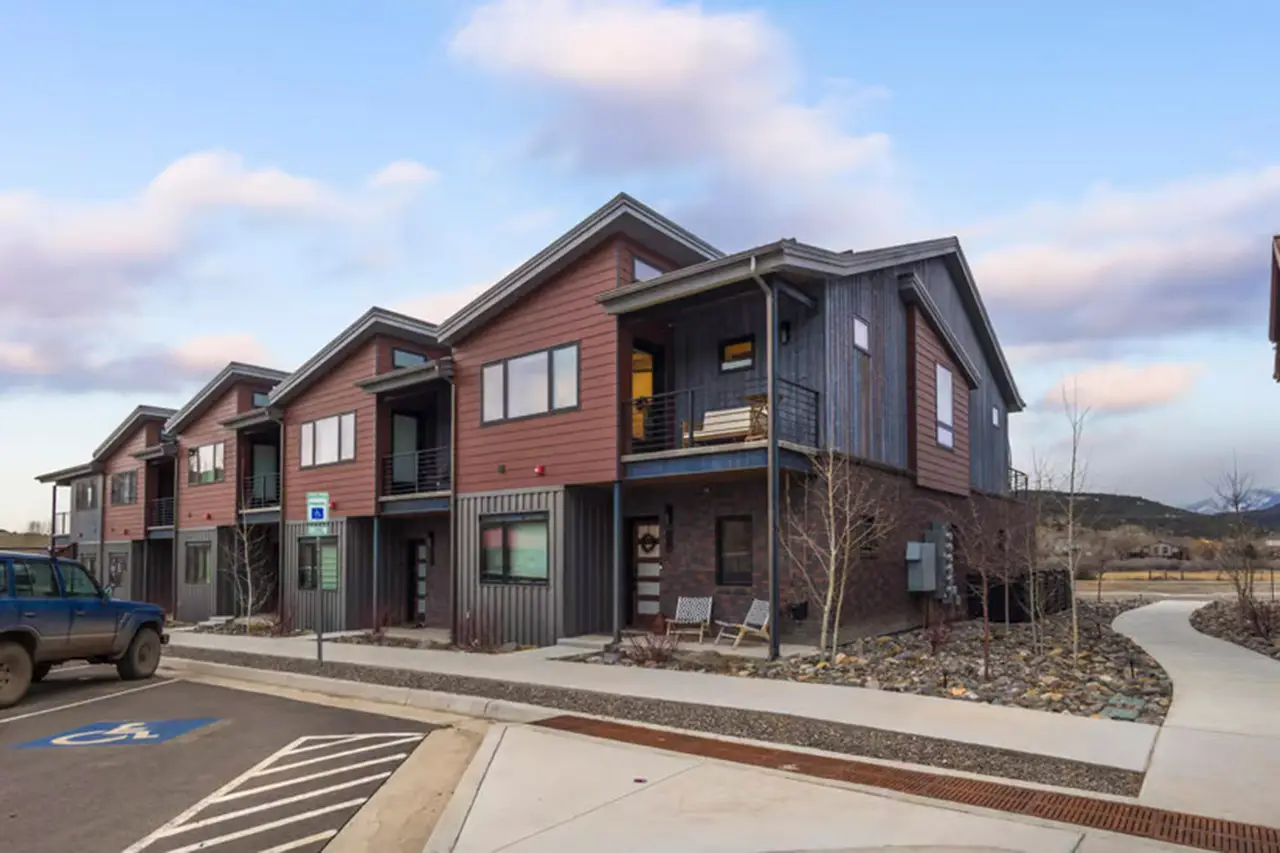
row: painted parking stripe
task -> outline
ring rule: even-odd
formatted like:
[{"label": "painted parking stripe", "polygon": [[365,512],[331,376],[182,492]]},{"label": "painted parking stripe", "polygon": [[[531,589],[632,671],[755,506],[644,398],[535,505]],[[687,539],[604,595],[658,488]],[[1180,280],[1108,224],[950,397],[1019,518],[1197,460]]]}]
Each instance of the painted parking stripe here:
[{"label": "painted parking stripe", "polygon": [[79,707],[93,703],[128,695],[178,682],[178,679],[166,679],[135,687],[56,706],[41,709],[24,714],[0,718],[0,725],[5,723],[14,722],[60,711]]}]

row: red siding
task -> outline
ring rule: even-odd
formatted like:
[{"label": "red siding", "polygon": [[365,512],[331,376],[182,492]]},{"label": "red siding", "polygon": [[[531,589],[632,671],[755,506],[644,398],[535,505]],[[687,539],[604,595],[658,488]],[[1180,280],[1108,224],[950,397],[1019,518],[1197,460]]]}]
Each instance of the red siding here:
[{"label": "red siding", "polygon": [[[916,471],[918,486],[966,496],[970,493],[970,469],[968,410],[969,392],[963,377],[925,316],[912,306],[908,320],[909,344],[912,361],[911,371],[914,433],[911,444],[912,466]],[[954,449],[948,449],[937,444],[936,417],[937,388],[936,367],[940,363],[952,372],[954,387]]]},{"label": "red siding", "polygon": [[[153,422],[138,427],[120,447],[105,461],[104,468],[106,474],[103,499],[105,503],[104,533],[106,541],[146,538],[144,524],[146,500],[149,493],[146,482],[147,464],[132,456],[159,441],[160,424]],[[131,470],[137,470],[137,501],[130,505],[114,506],[111,502],[111,475]]]},{"label": "red siding", "polygon": [[[617,321],[597,304],[594,297],[617,286],[622,243],[615,240],[594,250],[454,348],[457,400],[457,489],[460,493],[562,484],[609,482],[617,477],[619,462],[618,446],[619,354]],[[546,415],[504,424],[481,426],[481,368],[487,362],[573,341],[580,341],[580,409],[570,412]],[[533,473],[537,465],[545,465],[545,476]]]},{"label": "red siding", "polygon": [[677,269],[679,265],[654,252],[628,240],[619,240],[619,273],[617,285],[619,287],[634,283],[634,259],[638,258],[665,273]]},{"label": "red siding", "polygon": [[[236,433],[221,426],[221,422],[252,408],[252,396],[255,391],[270,390],[270,383],[245,382],[235,384],[199,417],[186,427],[181,434],[175,463],[178,471],[178,491],[177,510],[179,527],[216,526],[236,524],[238,471],[237,458],[238,445]],[[224,446],[224,480],[220,483],[188,485],[187,476],[187,450],[220,441]]]}]

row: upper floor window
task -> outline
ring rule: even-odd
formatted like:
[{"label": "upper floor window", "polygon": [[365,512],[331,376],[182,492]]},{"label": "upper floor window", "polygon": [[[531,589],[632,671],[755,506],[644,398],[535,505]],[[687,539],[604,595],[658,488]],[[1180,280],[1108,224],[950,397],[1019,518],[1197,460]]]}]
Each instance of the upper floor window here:
[{"label": "upper floor window", "polygon": [[579,345],[575,343],[514,357],[485,365],[482,369],[482,419],[484,424],[577,408],[579,404]]},{"label": "upper floor window", "polygon": [[93,480],[81,480],[74,483],[72,489],[72,506],[74,511],[81,511],[97,509],[98,505],[97,483]]},{"label": "upper floor window", "polygon": [[303,423],[300,429],[300,467],[304,468],[354,460],[356,453],[356,413],[349,412]]},{"label": "upper floor window", "polygon": [[188,485],[222,482],[225,478],[224,463],[224,442],[219,442],[187,449],[188,471]]},{"label": "upper floor window", "polygon": [[992,423],[993,426],[998,428],[1001,424],[1001,414],[998,406],[993,406],[991,411]]},{"label": "upper floor window", "polygon": [[751,335],[722,342],[720,346],[720,372],[725,373],[752,369],[754,365],[754,348],[755,338]]},{"label": "upper floor window", "polygon": [[949,368],[941,364],[936,364],[936,403],[937,443],[941,446],[947,448],[954,448],[954,398],[953,375]]},{"label": "upper floor window", "polygon": [[428,361],[428,357],[422,354],[397,348],[392,350],[392,364],[393,368],[398,368],[409,367],[424,364]]},{"label": "upper floor window", "polygon": [[255,391],[252,395],[252,406],[256,408],[264,408],[268,405],[269,397],[269,392]]},{"label": "upper floor window", "polygon": [[646,280],[657,277],[664,274],[661,270],[637,257],[633,257],[633,280],[637,282]]},{"label": "upper floor window", "polygon": [[869,354],[869,325],[864,319],[855,316],[853,319],[853,329],[854,345],[860,350]]},{"label": "upper floor window", "polygon": [[110,484],[111,505],[124,505],[135,504],[137,500],[137,470],[112,474]]}]

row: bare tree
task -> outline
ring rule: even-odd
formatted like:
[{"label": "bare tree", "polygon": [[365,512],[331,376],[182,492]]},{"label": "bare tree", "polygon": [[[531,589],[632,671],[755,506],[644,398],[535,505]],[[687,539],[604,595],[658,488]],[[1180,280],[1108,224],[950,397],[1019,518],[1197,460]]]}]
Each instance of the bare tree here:
[{"label": "bare tree", "polygon": [[792,578],[798,578],[821,611],[819,646],[824,655],[833,656],[839,645],[840,624],[849,580],[861,563],[870,561],[899,524],[900,503],[896,489],[861,462],[836,452],[810,454],[812,475],[800,481],[787,481],[780,545],[790,565]]},{"label": "bare tree", "polygon": [[1134,556],[1145,545],[1150,544],[1151,538],[1143,528],[1132,525],[1123,525],[1110,531],[1099,532],[1090,547],[1093,557],[1092,565],[1096,576],[1097,592],[1097,601],[1102,602],[1103,585],[1105,574],[1119,563]]},{"label": "bare tree", "polygon": [[1256,595],[1256,581],[1261,561],[1256,541],[1258,532],[1248,516],[1255,488],[1251,476],[1240,471],[1238,461],[1233,456],[1232,469],[1223,473],[1215,486],[1215,493],[1220,507],[1226,516],[1227,529],[1216,551],[1219,570],[1226,575],[1235,593],[1238,615],[1251,631],[1266,640],[1278,629],[1276,608],[1259,600]]},{"label": "bare tree", "polygon": [[1090,411],[1089,407],[1080,407],[1078,389],[1075,385],[1069,395],[1064,385],[1062,393],[1063,410],[1070,429],[1070,449],[1068,466],[1063,480],[1062,507],[1065,520],[1066,567],[1069,580],[1073,659],[1079,663],[1079,611],[1076,580],[1081,554],[1082,507],[1080,496],[1084,491],[1087,478],[1087,465],[1083,457],[1082,444],[1086,422]]},{"label": "bare tree", "polygon": [[1054,490],[1053,476],[1045,459],[1033,455],[1031,476],[1032,486],[1029,492],[1029,523],[1033,526],[1030,534],[1022,538],[1015,556],[1027,577],[1027,606],[1034,649],[1038,655],[1043,653],[1043,636],[1041,620],[1045,612],[1046,590],[1042,575],[1053,558],[1050,550],[1053,539],[1047,528],[1047,513],[1050,507],[1047,498]]},{"label": "bare tree", "polygon": [[252,631],[254,617],[263,614],[275,597],[278,579],[268,560],[270,543],[261,526],[248,524],[242,519],[233,527],[231,541],[223,545],[223,558],[219,562],[222,571],[227,577],[233,591],[235,616],[244,625],[246,634]]},{"label": "bare tree", "polygon": [[971,590],[978,596],[981,605],[983,629],[982,680],[990,680],[990,642],[991,638],[990,599],[991,579],[1008,575],[1004,566],[1008,553],[1002,537],[1008,536],[1007,528],[1001,528],[999,514],[983,502],[970,498],[959,508],[944,505],[940,508],[954,525],[957,555],[966,572]]},{"label": "bare tree", "polygon": [[47,535],[51,532],[49,522],[40,520],[32,520],[27,523],[26,528],[26,533],[31,534],[42,534]]}]

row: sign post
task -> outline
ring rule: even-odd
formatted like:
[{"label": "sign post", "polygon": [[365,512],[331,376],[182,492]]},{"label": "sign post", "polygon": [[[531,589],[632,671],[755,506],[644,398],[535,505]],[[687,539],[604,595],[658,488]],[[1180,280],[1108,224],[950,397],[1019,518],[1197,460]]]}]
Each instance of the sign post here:
[{"label": "sign post", "polygon": [[[329,496],[327,492],[308,492],[306,496],[307,518],[307,537],[325,537],[329,535]],[[315,600],[316,604],[315,619],[317,662],[323,665],[324,597],[325,585],[321,582],[316,584]],[[320,555],[321,549],[318,542],[313,552],[317,563],[323,563],[323,559]],[[321,574],[323,570],[321,565],[312,567],[312,571]]]}]

